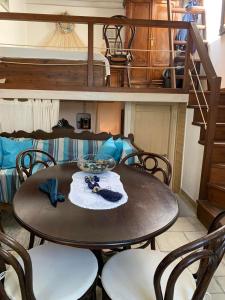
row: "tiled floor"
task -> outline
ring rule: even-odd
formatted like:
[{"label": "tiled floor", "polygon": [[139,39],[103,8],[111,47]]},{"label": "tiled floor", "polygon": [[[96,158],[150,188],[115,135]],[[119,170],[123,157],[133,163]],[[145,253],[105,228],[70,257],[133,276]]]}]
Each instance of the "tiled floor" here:
[{"label": "tiled floor", "polygon": [[[156,245],[157,249],[164,252],[168,252],[196,239],[202,236],[206,233],[205,227],[199,222],[195,215],[195,212],[193,208],[188,202],[184,201],[179,198],[180,210],[179,217],[175,224],[166,232],[156,238]],[[209,287],[208,291],[212,296],[212,300],[225,300],[225,257],[224,257],[213,278]],[[28,243],[28,232],[20,227],[19,226],[12,217],[5,215],[3,218],[3,225],[6,230],[8,234],[14,237],[21,242],[25,247]],[[190,270],[194,273],[197,268],[196,264],[190,267]],[[98,299],[101,300],[100,291],[98,291],[99,296]]]}]

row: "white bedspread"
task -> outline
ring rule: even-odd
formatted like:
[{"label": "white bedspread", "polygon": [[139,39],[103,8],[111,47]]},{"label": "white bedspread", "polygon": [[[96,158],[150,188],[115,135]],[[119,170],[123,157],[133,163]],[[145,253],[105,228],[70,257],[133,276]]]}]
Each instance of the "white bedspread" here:
[{"label": "white bedspread", "polygon": [[[50,59],[71,60],[80,60],[87,61],[88,57],[88,55],[87,51],[77,51],[67,50],[69,51],[56,49],[57,50],[44,48],[19,47],[7,46],[0,46],[0,57],[15,58],[23,58]],[[106,75],[110,75],[110,66],[108,61],[106,57],[100,53],[94,53],[94,60],[104,62],[105,64]]]}]

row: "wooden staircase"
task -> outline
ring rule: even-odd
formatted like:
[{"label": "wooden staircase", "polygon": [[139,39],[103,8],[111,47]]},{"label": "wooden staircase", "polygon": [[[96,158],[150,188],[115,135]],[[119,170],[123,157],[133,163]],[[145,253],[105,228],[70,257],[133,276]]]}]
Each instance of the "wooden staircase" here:
[{"label": "wooden staircase", "polygon": [[[211,159],[209,163],[210,167],[210,172],[209,179],[207,183],[207,199],[199,199],[197,203],[198,203],[197,212],[198,217],[204,225],[208,226],[214,217],[220,212],[225,209],[225,91],[221,91],[220,94],[217,113],[215,134]],[[196,96],[194,92],[190,91],[189,95],[189,99],[188,108],[194,109],[193,125],[200,126],[200,131],[199,144],[205,145],[206,130],[200,113],[200,109],[198,105],[196,105]],[[198,93],[198,95],[203,113],[207,120],[207,112],[205,102],[201,93]],[[210,92],[206,92],[206,97],[208,103],[209,100]]]}]

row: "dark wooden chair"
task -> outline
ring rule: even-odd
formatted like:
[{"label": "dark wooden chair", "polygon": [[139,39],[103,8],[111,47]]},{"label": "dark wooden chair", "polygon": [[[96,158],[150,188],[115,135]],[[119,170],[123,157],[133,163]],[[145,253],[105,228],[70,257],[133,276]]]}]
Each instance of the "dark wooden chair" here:
[{"label": "dark wooden chair", "polygon": [[[23,183],[26,179],[26,178],[31,176],[35,171],[35,167],[36,167],[40,166],[44,168],[48,168],[51,164],[55,165],[57,164],[54,158],[48,153],[44,151],[36,149],[28,149],[18,154],[16,160],[16,167],[19,177],[20,182]],[[44,161],[42,158],[44,155]]]},{"label": "dark wooden chair", "polygon": [[[130,159],[131,161],[130,163],[129,161],[129,166],[137,168],[145,172],[147,172],[153,175],[159,174],[165,184],[168,185],[170,184],[172,173],[172,167],[168,159],[164,156],[158,154],[147,152],[141,151],[139,152],[135,152],[128,155],[124,158],[122,160],[119,164],[126,164]],[[153,239],[149,240],[141,246],[138,248],[145,248],[151,244],[151,249],[155,251],[155,238],[151,238]]]},{"label": "dark wooden chair", "polygon": [[[122,74],[121,86],[124,86],[125,79],[127,80],[127,84],[130,88],[130,71],[129,66],[133,59],[132,51],[130,50],[132,45],[136,30],[135,26],[127,25],[129,26],[119,25],[112,25],[108,24],[103,26],[103,36],[105,41],[106,47],[106,51],[105,56],[109,61],[110,65],[116,66],[117,68]],[[122,15],[116,15],[111,17],[113,19],[127,19],[127,17]],[[124,43],[125,33],[128,38],[127,43]]]},{"label": "dark wooden chair", "polygon": [[[153,251],[146,249],[132,249],[121,252],[113,256],[104,266],[101,277],[103,286],[106,293],[104,299],[108,299],[108,295],[113,300],[131,299],[166,300],[179,300],[183,299],[202,300],[206,293],[211,280],[225,253],[225,225],[221,226],[222,219],[225,218],[225,210],[214,219],[211,225],[207,235],[183,246],[173,251],[169,255],[158,251]],[[193,275],[188,268],[192,264],[199,261],[200,262],[197,273]]]},{"label": "dark wooden chair", "polygon": [[[16,169],[18,173],[19,177],[20,183],[22,183],[35,172],[35,168],[40,167],[47,168],[51,165],[56,165],[56,162],[54,158],[48,153],[44,151],[36,149],[28,149],[18,154],[16,160]],[[34,246],[35,236],[31,231],[30,236],[29,245],[29,249],[30,249]],[[41,243],[42,245],[44,241],[42,238]],[[44,161],[43,159],[44,156]]]},{"label": "dark wooden chair", "polygon": [[[44,300],[84,299],[91,300],[96,298],[95,292],[98,269],[98,263],[94,254],[89,250],[85,249],[81,249],[50,243],[38,246],[28,251],[27,251],[15,240],[1,232],[0,233],[0,272],[1,276],[0,281],[0,300],[18,299],[27,300],[33,300],[37,299]],[[6,250],[4,246],[10,247],[10,251]]]},{"label": "dark wooden chair", "polygon": [[122,159],[120,163],[125,165],[127,161],[132,159],[134,161],[130,163],[129,164],[129,165],[140,169],[144,171],[148,172],[153,175],[160,174],[162,175],[162,179],[165,184],[169,185],[171,180],[172,172],[172,167],[169,161],[165,156],[154,153],[153,153],[141,151],[139,152],[135,152],[128,155],[124,158]]}]

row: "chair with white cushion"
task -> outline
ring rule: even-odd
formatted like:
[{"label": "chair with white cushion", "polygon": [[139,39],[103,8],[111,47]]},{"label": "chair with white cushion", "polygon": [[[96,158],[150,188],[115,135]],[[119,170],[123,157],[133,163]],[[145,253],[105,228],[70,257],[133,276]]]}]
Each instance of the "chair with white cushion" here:
[{"label": "chair with white cushion", "polygon": [[[221,221],[225,214],[225,210],[215,218],[209,230],[208,235],[181,247],[173,251],[168,255],[157,250],[153,251],[149,249],[134,249],[126,250],[115,255],[107,262],[102,271],[102,283],[105,293],[104,299],[121,300],[197,300],[206,299],[206,292],[213,275],[221,261],[225,252],[225,225],[221,227]],[[200,261],[197,273],[194,275],[189,271],[188,266],[197,261]]]},{"label": "chair with white cushion", "polygon": [[[10,266],[5,272],[0,270],[0,300],[56,300],[95,299],[96,280],[98,271],[98,265],[96,257],[90,250],[74,248],[72,247],[49,243],[35,247],[27,251],[17,242],[0,231],[0,242],[2,246],[0,249],[0,262]],[[5,250],[4,245],[5,245],[14,251]],[[16,259],[14,252],[19,255]]]}]

